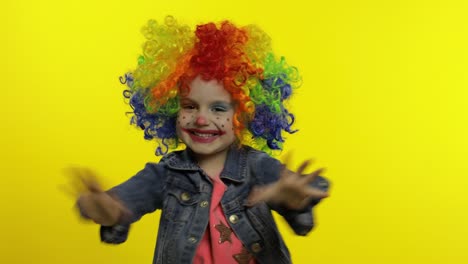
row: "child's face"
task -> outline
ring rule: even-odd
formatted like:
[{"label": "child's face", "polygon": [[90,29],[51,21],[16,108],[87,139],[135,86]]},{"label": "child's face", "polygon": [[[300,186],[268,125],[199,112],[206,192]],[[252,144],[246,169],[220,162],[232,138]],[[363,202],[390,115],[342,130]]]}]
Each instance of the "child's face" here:
[{"label": "child's face", "polygon": [[178,136],[186,145],[189,148],[197,154],[204,155],[209,155],[224,154],[232,143],[235,141],[235,135],[233,129],[233,123],[234,107],[229,93],[224,88],[222,84],[215,80],[206,81],[197,76],[190,85],[190,91],[188,95],[180,99],[180,110],[178,115],[176,128]]}]

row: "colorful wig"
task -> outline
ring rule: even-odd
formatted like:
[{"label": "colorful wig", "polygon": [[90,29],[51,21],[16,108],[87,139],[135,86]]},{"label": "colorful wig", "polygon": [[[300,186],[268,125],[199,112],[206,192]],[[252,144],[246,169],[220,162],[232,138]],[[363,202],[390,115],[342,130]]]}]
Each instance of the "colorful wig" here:
[{"label": "colorful wig", "polygon": [[284,104],[291,94],[293,89],[300,85],[300,77],[296,68],[287,65],[283,57],[276,60],[271,48],[270,39],[264,32],[254,25],[239,28],[228,21],[198,25],[194,33],[185,25],[181,25],[172,17],[168,15],[162,25],[151,19],[141,31],[147,40],[143,46],[143,53],[138,59],[138,64],[135,70],[122,76],[120,81],[128,86],[124,94],[133,110],[132,123],[144,130],[144,139],[156,139],[159,143],[155,154],[163,155],[170,149],[176,149],[180,143],[176,133],[176,121],[179,108],[179,97],[187,94],[190,90],[189,84],[195,77],[200,76],[205,80],[216,79],[224,85],[225,90],[229,92],[236,106],[233,123],[236,135],[240,142],[264,151],[280,150],[284,141],[282,132],[294,133],[291,127],[294,122],[294,115],[287,110]]}]

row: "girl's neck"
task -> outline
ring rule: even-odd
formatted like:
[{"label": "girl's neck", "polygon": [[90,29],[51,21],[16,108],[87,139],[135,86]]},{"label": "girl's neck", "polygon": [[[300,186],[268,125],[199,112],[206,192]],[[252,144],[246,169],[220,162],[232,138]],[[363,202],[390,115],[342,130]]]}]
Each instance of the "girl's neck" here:
[{"label": "girl's neck", "polygon": [[196,154],[195,152],[195,157],[197,161],[200,168],[211,178],[218,178],[224,167],[225,162],[227,157],[227,150],[224,150],[224,151],[210,155],[204,155]]}]

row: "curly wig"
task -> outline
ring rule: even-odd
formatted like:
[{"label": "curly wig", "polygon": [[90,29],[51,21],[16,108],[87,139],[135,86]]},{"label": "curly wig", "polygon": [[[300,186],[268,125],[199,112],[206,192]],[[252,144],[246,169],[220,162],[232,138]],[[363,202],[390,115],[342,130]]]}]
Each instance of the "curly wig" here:
[{"label": "curly wig", "polygon": [[198,25],[193,33],[188,26],[179,24],[173,17],[167,16],[163,24],[158,24],[155,20],[151,20],[143,27],[142,32],[146,39],[143,45],[143,53],[138,59],[137,68],[120,78],[121,83],[126,84],[128,88],[123,92],[133,110],[131,122],[144,130],[144,138],[148,140],[155,139],[159,144],[156,150],[156,155],[163,155],[169,150],[177,148],[180,142],[176,133],[176,120],[179,109],[179,97],[186,95],[190,90],[189,84],[198,75],[205,80],[219,80],[230,95],[236,106],[233,123],[236,136],[239,142],[270,153],[274,150],[280,150],[284,141],[283,132],[294,133],[291,127],[294,122],[294,115],[286,109],[285,102],[292,95],[292,90],[300,85],[301,79],[296,68],[288,65],[282,56],[278,61],[273,54],[269,36],[254,25],[238,27],[228,21]]}]

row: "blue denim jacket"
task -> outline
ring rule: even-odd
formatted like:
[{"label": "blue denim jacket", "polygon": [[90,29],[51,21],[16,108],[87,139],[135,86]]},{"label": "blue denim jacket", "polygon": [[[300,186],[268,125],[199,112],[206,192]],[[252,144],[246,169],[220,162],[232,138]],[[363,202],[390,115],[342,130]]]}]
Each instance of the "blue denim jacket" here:
[{"label": "blue denim jacket", "polygon": [[[101,227],[101,240],[108,243],[122,243],[127,239],[130,223],[136,221],[145,214],[162,208],[162,211],[153,264],[191,263],[198,245],[201,240],[208,225],[212,186],[210,178],[201,170],[193,159],[190,150],[172,152],[164,157],[158,164],[148,163],[145,168],[136,175],[124,183],[113,188],[109,192],[117,196],[132,213],[132,218],[118,225],[110,227]],[[267,154],[246,146],[230,148],[225,165],[220,177],[227,187],[226,191],[221,201],[222,208],[228,223],[245,247],[255,258],[258,263],[291,263],[290,254],[278,230],[270,210],[275,210],[285,218],[297,235],[305,235],[311,230],[314,224],[313,220],[312,207],[320,201],[315,199],[307,208],[299,211],[261,203],[252,207],[246,207],[245,202],[250,191],[253,186],[266,184],[276,181],[280,175],[281,163]],[[322,190],[328,190],[329,182],[321,177],[317,177],[312,184]]]}]

